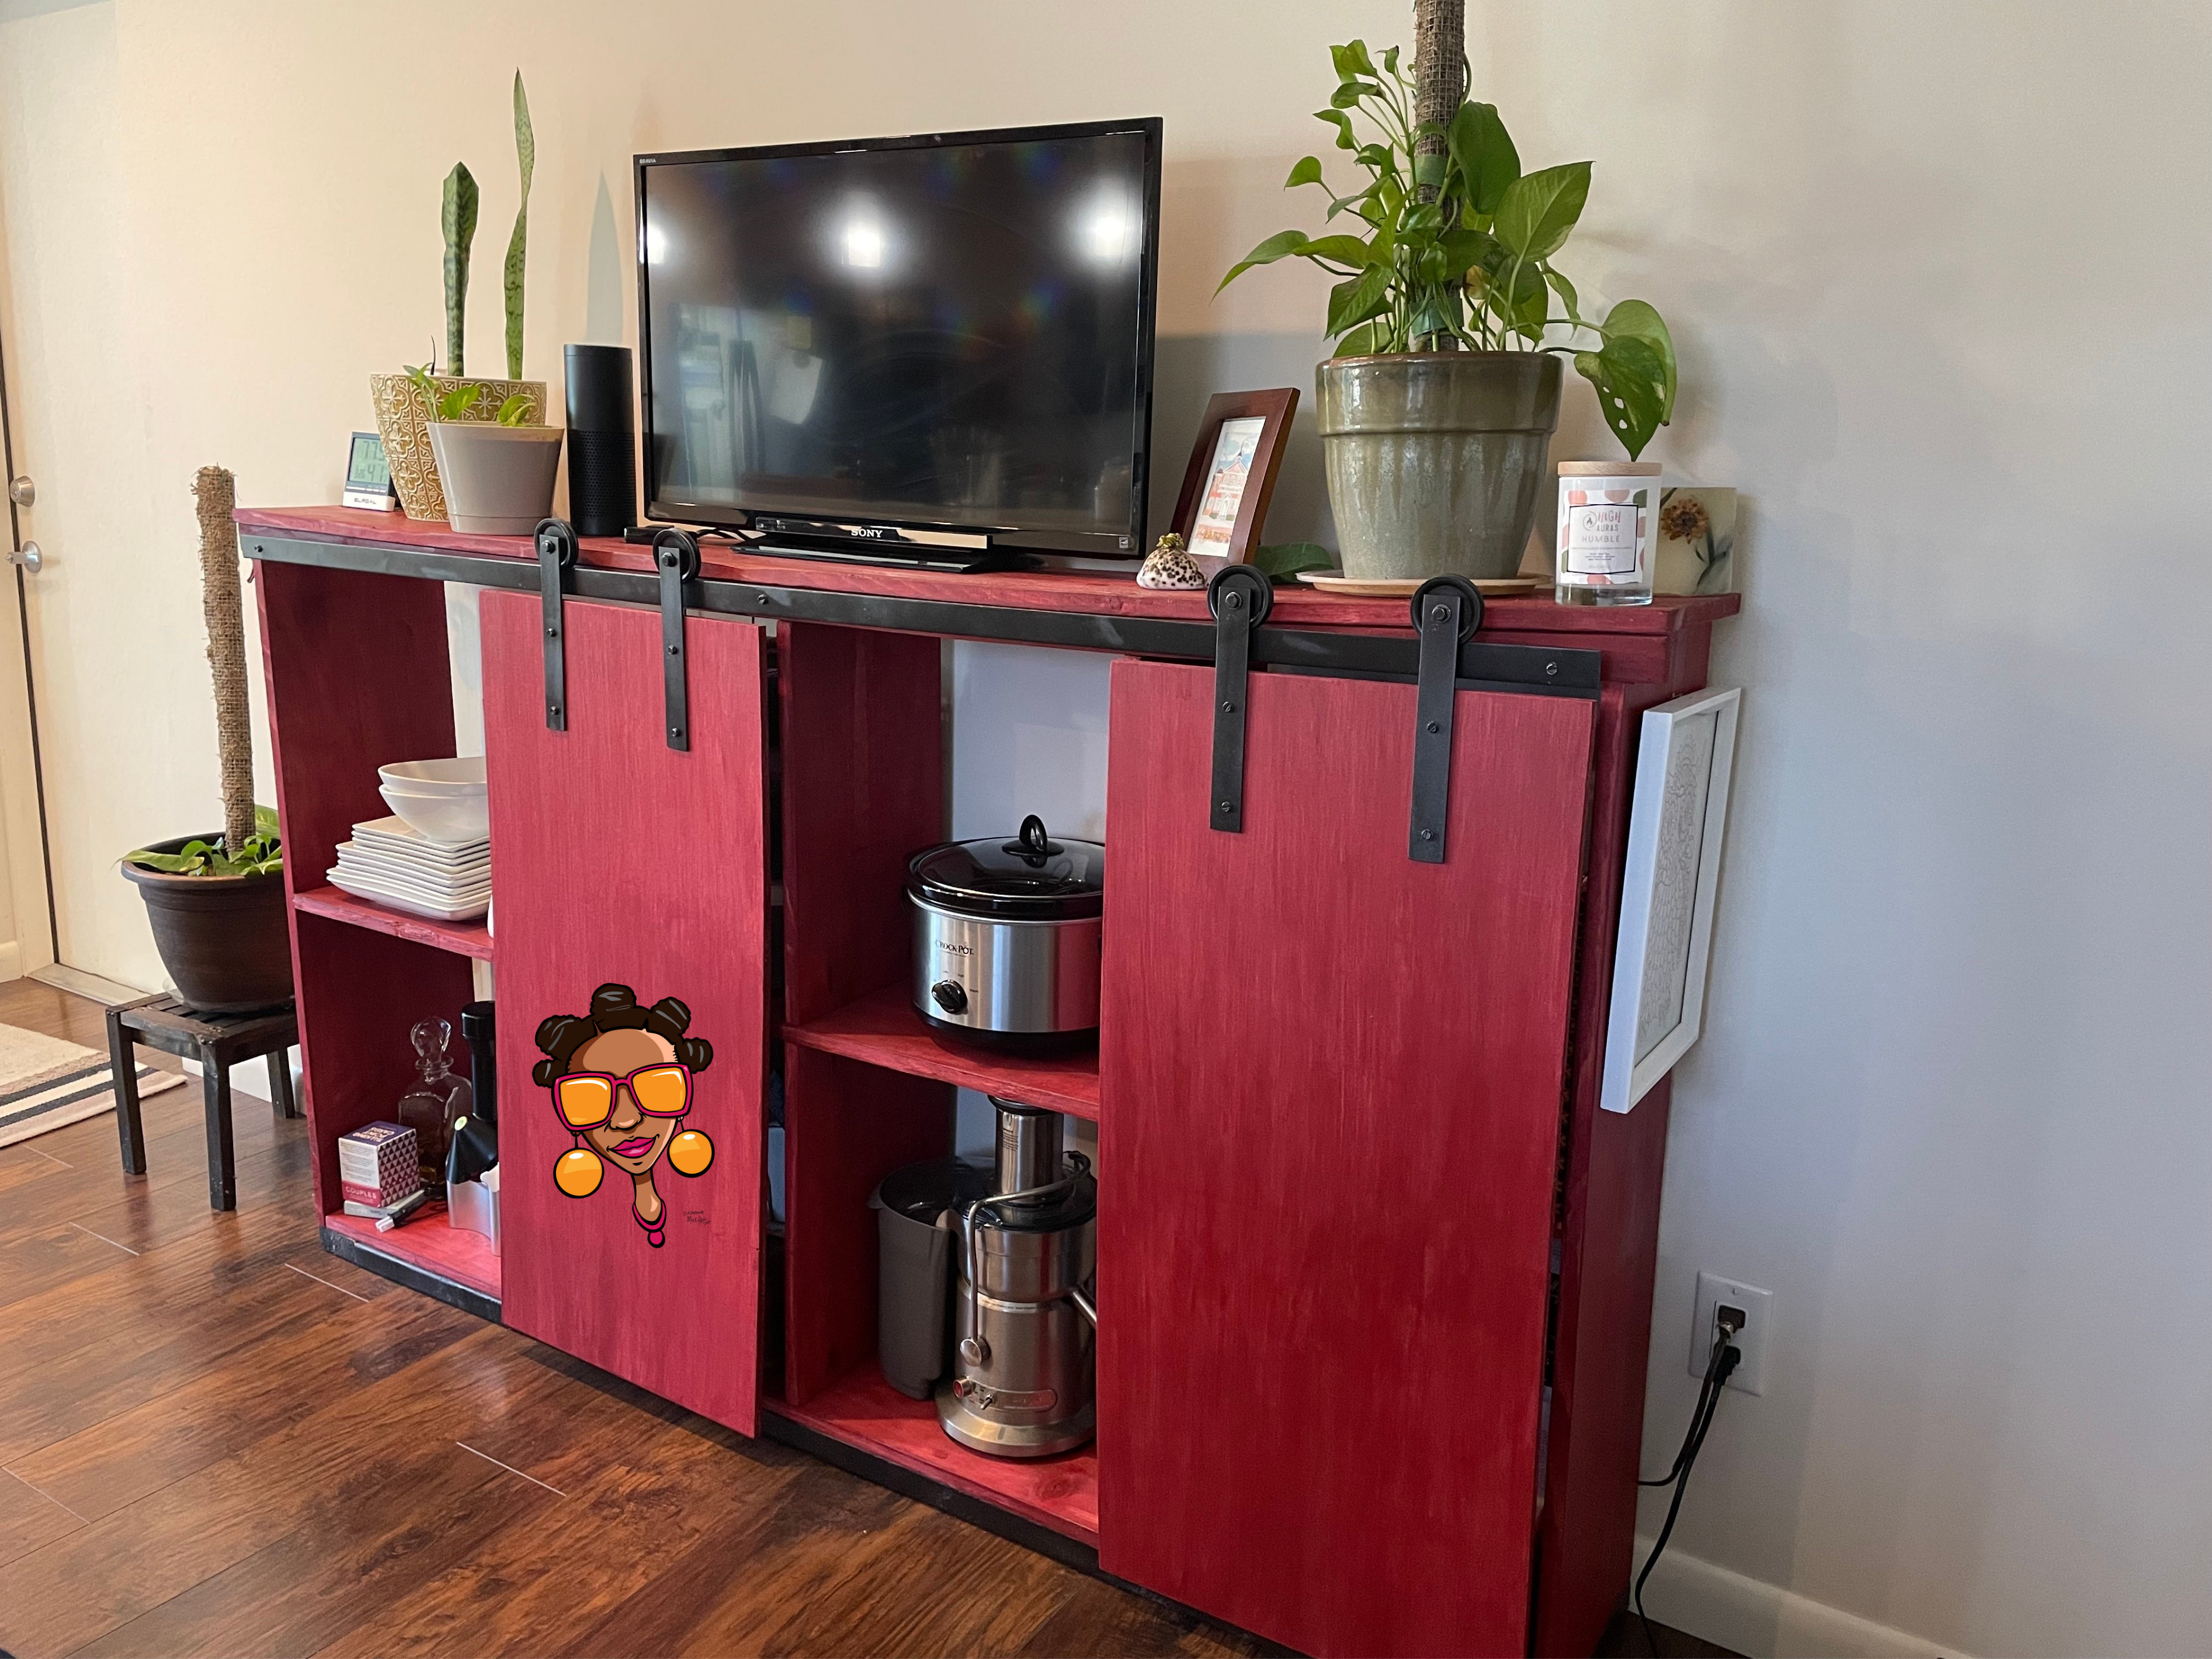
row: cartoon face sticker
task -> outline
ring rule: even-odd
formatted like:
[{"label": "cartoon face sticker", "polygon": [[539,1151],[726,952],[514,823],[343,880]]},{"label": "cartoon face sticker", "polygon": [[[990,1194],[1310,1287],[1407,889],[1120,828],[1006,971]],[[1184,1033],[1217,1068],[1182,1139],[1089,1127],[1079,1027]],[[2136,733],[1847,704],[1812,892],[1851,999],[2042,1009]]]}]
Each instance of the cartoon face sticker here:
[{"label": "cartoon face sticker", "polygon": [[665,1243],[665,1206],[655,1183],[654,1170],[664,1163],[684,1176],[701,1176],[713,1162],[714,1146],[705,1133],[683,1127],[694,1102],[695,1079],[712,1063],[711,1044],[685,1034],[691,1017],[688,1006],[672,996],[641,1009],[630,987],[609,982],[592,993],[589,1012],[580,1016],[554,1015],[540,1024],[534,1042],[547,1058],[536,1063],[532,1079],[550,1091],[555,1110],[576,1144],[556,1160],[554,1180],[562,1193],[585,1199],[599,1190],[609,1164],[630,1179],[634,1217],[653,1249]]}]

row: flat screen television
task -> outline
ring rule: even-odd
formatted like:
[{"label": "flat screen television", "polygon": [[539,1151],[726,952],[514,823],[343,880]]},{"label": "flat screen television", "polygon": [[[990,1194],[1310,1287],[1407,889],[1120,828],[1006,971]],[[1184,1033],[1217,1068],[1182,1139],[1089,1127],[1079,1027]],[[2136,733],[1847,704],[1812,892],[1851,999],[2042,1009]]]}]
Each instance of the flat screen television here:
[{"label": "flat screen television", "polygon": [[1148,119],[642,156],[635,159],[642,402],[649,518],[754,529],[802,551],[883,552],[960,547],[1136,557],[1145,546],[1162,123]]}]

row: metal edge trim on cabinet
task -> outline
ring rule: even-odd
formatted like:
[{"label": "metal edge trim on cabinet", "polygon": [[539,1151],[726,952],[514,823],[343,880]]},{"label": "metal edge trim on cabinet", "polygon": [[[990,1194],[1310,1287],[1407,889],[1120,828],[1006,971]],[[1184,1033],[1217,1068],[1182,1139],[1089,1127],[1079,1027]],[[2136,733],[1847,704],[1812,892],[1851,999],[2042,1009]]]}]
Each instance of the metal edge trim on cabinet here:
[{"label": "metal edge trim on cabinet", "polygon": [[[1107,615],[701,579],[688,584],[698,611],[761,618],[789,618],[902,632],[998,641],[1208,663],[1214,659],[1217,630],[1212,622]],[[252,534],[241,549],[248,557],[490,587],[539,591],[542,578],[535,561],[299,536]],[[1250,636],[1250,662],[1266,667],[1414,678],[1419,643],[1414,633],[1340,632],[1261,626]],[[1459,647],[1458,677],[1503,691],[1595,698],[1600,689],[1602,658],[1600,651],[1488,643],[1475,638]],[[614,570],[578,565],[570,572],[572,596],[658,606],[659,580],[653,572]]]},{"label": "metal edge trim on cabinet", "polygon": [[319,1229],[322,1248],[328,1254],[469,1314],[498,1324],[502,1322],[501,1299],[374,1249],[356,1238],[324,1225]]}]

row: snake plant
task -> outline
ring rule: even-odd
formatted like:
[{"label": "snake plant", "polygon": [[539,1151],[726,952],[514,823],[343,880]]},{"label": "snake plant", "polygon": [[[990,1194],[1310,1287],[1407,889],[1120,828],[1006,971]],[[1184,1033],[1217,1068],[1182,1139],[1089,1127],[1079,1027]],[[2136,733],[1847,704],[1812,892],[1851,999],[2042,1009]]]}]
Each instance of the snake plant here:
[{"label": "snake plant", "polygon": [[515,137],[520,181],[520,202],[507,253],[504,271],[505,333],[507,378],[518,381],[523,374],[524,293],[528,205],[534,166],[534,140],[522,76],[517,70],[513,91]]},{"label": "snake plant", "polygon": [[464,324],[471,252],[477,220],[478,186],[465,163],[457,163],[443,183],[441,222],[444,242],[444,279],[449,373],[457,376],[464,374]]}]

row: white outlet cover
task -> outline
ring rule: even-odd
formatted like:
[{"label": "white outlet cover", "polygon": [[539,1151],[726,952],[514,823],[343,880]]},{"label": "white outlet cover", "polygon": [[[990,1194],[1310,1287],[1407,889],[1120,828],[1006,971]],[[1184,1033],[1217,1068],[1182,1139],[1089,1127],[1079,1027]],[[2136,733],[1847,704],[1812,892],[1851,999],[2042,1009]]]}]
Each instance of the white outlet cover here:
[{"label": "white outlet cover", "polygon": [[1716,1307],[1723,1304],[1741,1309],[1747,1316],[1744,1328],[1733,1339],[1742,1357],[1725,1386],[1755,1395],[1763,1395],[1766,1379],[1766,1354],[1772,1302],[1772,1292],[1709,1273],[1699,1273],[1697,1282],[1697,1298],[1689,1346],[1688,1369],[1691,1375],[1703,1379],[1711,1354]]}]

